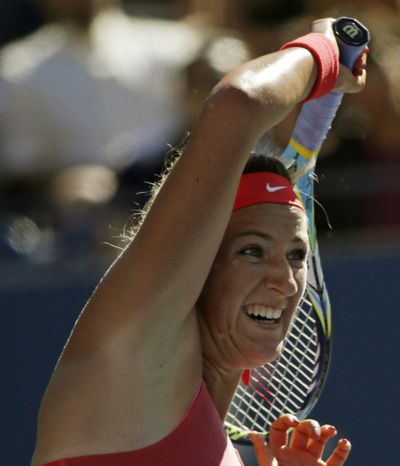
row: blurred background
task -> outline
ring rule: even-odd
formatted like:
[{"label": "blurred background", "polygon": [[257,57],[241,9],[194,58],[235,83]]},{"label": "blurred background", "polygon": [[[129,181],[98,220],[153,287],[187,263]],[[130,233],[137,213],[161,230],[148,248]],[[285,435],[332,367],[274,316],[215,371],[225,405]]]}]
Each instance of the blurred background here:
[{"label": "blurred background", "polygon": [[[144,204],[149,184],[156,179],[169,148],[178,145],[191,128],[211,87],[230,69],[255,56],[273,51],[286,41],[307,32],[312,18],[354,16],[366,24],[371,33],[367,88],[360,94],[346,96],[320,154],[316,195],[322,206],[316,213],[325,272],[333,303],[334,347],[331,374],[321,400],[313,413],[321,422],[333,423],[355,445],[348,466],[398,466],[400,461],[395,452],[398,430],[400,377],[398,373],[400,351],[394,346],[400,329],[400,180],[400,0],[349,0],[343,1],[281,0],[1,0],[0,7],[0,333],[2,383],[0,387],[0,433],[3,466],[28,465],[34,444],[37,409],[49,376],[76,317],[100,277],[116,255],[121,233],[134,222],[134,213]],[[274,150],[286,147],[297,113],[297,109],[269,135],[268,147]],[[254,464],[251,451],[243,450],[246,466]]]}]

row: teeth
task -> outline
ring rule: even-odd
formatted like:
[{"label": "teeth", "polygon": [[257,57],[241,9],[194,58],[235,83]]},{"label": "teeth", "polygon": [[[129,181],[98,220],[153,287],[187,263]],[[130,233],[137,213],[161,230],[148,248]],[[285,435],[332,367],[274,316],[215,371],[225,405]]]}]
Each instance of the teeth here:
[{"label": "teeth", "polygon": [[266,319],[271,319],[276,320],[280,318],[282,314],[282,309],[275,309],[261,305],[257,304],[253,304],[255,305],[250,305],[245,307],[245,310],[248,315],[257,317],[259,316]]}]

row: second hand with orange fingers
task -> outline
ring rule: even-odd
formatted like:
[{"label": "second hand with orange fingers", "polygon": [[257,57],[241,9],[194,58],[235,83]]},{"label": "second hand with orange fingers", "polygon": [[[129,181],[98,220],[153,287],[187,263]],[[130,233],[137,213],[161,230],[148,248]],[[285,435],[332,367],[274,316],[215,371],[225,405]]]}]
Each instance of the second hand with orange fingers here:
[{"label": "second hand with orange fingers", "polygon": [[253,442],[256,456],[259,466],[343,466],[351,450],[351,445],[349,441],[345,439],[340,439],[330,456],[325,460],[321,459],[328,441],[337,434],[335,427],[328,425],[324,425],[320,426],[317,421],[308,419],[300,421],[293,415],[285,414],[278,418],[271,426],[268,445],[261,434],[249,434],[249,439]]}]

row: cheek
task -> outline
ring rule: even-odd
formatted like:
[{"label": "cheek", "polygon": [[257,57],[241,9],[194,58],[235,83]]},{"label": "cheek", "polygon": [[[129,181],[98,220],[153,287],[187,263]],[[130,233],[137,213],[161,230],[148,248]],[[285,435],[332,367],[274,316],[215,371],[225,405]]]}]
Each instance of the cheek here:
[{"label": "cheek", "polygon": [[299,292],[297,293],[301,296],[304,292],[306,287],[307,281],[307,267],[305,267],[303,268],[298,270],[296,274],[295,273],[295,278],[298,284]]},{"label": "cheek", "polygon": [[241,304],[243,296],[246,292],[246,286],[247,282],[244,278],[243,273],[243,267],[235,267],[234,263],[225,266],[215,265],[211,271],[206,281],[198,301],[200,311],[205,315],[213,315],[214,319],[216,314],[221,315],[226,311],[229,312],[234,308]]}]

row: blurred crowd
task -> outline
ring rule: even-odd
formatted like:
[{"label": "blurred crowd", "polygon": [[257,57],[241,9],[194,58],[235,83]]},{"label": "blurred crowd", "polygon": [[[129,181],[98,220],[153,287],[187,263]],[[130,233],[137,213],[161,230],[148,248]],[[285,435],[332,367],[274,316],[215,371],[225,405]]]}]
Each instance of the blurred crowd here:
[{"label": "blurred crowd", "polygon": [[[104,244],[116,242],[132,215],[146,200],[146,192],[162,169],[166,153],[184,139],[210,90],[223,74],[251,57],[276,49],[289,39],[307,32],[311,20],[319,17],[355,16],[371,30],[368,85],[362,94],[347,95],[321,152],[317,196],[324,209],[316,209],[321,235],[333,232],[400,231],[400,0],[355,0],[318,2],[314,0],[141,0],[4,0],[0,9],[0,180],[0,260],[21,260],[33,262],[47,262],[70,257],[91,258],[114,250]],[[262,150],[281,150],[288,141],[298,109],[259,144]]]}]

